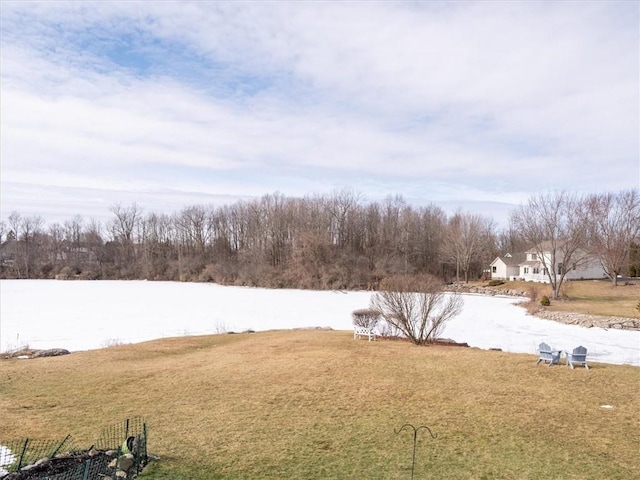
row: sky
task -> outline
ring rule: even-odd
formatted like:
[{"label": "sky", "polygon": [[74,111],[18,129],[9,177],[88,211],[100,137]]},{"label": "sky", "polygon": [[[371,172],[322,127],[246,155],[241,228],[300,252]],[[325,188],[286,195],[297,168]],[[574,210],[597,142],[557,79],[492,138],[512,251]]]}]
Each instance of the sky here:
[{"label": "sky", "polygon": [[40,2],[1,0],[0,5],[0,176],[2,220],[15,210],[23,216],[38,215],[49,221],[110,217],[110,206],[136,203],[147,212],[175,213],[188,206],[222,204],[278,192],[292,198],[351,189],[370,202],[401,194],[410,205],[439,204],[449,211],[459,208],[504,220],[511,209],[536,194],[560,189],[584,193],[616,191],[640,187],[640,3],[631,1],[530,2],[252,2],[124,1]]},{"label": "sky", "polygon": [[[35,349],[62,348],[72,351],[94,349],[161,338],[236,332],[318,327],[352,331],[352,311],[368,307],[374,292],[357,292],[268,289],[185,282],[108,281],[0,280],[0,352],[17,350],[27,345]],[[588,351],[587,360],[596,363],[626,364],[640,366],[640,331],[581,327],[577,325],[568,325],[528,315],[525,309],[516,305],[523,298],[474,295],[462,295],[464,304],[462,312],[447,323],[440,337],[449,339],[483,349],[498,348],[506,352],[537,355],[537,346],[544,341],[555,350],[570,351],[582,344]]]}]

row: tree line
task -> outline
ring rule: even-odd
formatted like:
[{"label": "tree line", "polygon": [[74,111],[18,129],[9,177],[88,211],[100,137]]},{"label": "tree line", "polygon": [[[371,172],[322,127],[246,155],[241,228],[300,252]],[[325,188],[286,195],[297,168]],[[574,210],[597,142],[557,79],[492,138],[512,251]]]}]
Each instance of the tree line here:
[{"label": "tree line", "polygon": [[23,216],[16,212],[0,223],[1,262],[0,271],[1,278],[42,278],[131,279],[205,281],[236,285],[323,289],[377,289],[384,278],[399,275],[433,275],[445,281],[467,281],[481,278],[494,258],[505,253],[522,252],[544,241],[552,241],[566,250],[569,241],[575,259],[579,248],[597,253],[611,277],[640,267],[638,248],[640,227],[640,205],[638,190],[583,196],[557,192],[532,197],[512,213],[508,227],[499,229],[492,217],[460,210],[448,216],[439,206],[412,207],[399,195],[377,202],[365,202],[359,193],[341,189],[330,194],[291,198],[278,193],[221,206],[201,205],[188,206],[173,214],[146,212],[136,204],[111,206],[111,218],[104,222],[77,216],[65,222],[48,224],[39,216]]}]

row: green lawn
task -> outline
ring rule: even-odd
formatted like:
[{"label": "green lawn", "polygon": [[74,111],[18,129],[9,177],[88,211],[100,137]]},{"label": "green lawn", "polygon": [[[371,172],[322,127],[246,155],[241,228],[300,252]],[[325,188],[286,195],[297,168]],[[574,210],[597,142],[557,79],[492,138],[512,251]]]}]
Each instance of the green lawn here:
[{"label": "green lawn", "polygon": [[[65,357],[0,361],[0,439],[29,437],[46,438],[72,433],[76,441],[92,444],[102,427],[135,415],[144,415],[149,426],[149,450],[162,458],[148,466],[141,479],[410,479],[413,432],[393,433],[405,423],[429,426],[438,437],[433,440],[424,429],[419,433],[414,478],[477,479],[640,479],[640,367],[593,364],[591,370],[536,366],[534,356],[455,347],[417,347],[405,342],[354,340],[349,332],[319,331],[281,331],[252,334],[176,338],[77,353]],[[613,405],[614,409],[602,409],[603,404]]]}]

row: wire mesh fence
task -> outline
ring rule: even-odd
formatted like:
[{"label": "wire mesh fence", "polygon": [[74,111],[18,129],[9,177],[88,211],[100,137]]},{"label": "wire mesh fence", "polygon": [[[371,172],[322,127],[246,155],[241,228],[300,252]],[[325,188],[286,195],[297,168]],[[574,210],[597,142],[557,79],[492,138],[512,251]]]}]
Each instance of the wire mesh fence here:
[{"label": "wire mesh fence", "polygon": [[88,448],[80,448],[70,434],[62,439],[47,440],[27,438],[15,440],[0,440],[0,479],[5,480],[84,480],[131,479],[138,475],[147,463],[147,425],[142,417],[134,417],[104,428],[95,443]]},{"label": "wire mesh fence", "polygon": [[134,463],[133,467],[136,473],[140,471],[147,459],[147,429],[145,421],[142,417],[132,417],[120,423],[114,424],[102,430],[101,434],[95,446],[96,448],[106,450],[117,450],[119,454],[132,454]]},{"label": "wire mesh fence", "polygon": [[6,441],[2,441],[1,444],[4,448],[0,448],[0,467],[8,471],[15,471],[26,465],[31,464],[43,458],[50,457],[54,457],[59,453],[65,451],[69,451],[74,449],[73,440],[70,434],[62,439],[30,439],[30,438]]}]

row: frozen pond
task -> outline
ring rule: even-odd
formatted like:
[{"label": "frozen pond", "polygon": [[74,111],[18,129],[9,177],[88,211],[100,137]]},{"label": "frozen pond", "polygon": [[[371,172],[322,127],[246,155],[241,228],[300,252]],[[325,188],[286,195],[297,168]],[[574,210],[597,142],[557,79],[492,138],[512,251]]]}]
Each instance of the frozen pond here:
[{"label": "frozen pond", "polygon": [[[276,290],[240,287],[227,287],[214,284],[132,281],[0,280],[0,352],[27,345],[32,348],[64,348],[74,351],[100,348],[119,343],[132,343],[166,337],[221,333],[227,331],[286,329],[308,327],[330,327],[337,330],[352,330],[351,311],[368,307],[372,293],[298,290]],[[561,324],[528,316],[524,309],[513,305],[520,299],[464,295],[464,312],[449,323],[441,336],[481,348],[499,348],[504,351],[535,354],[538,343],[545,341],[555,349],[571,350],[578,345],[588,347],[590,361],[640,366],[640,332],[574,326]]]}]

